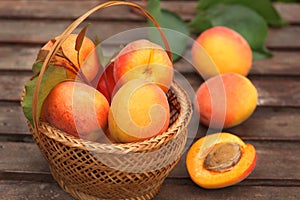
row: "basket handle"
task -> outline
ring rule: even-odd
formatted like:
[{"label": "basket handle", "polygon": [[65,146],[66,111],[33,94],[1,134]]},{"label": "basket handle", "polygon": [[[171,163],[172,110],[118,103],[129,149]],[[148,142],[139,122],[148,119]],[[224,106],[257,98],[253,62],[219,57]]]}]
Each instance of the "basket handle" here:
[{"label": "basket handle", "polygon": [[172,59],[172,53],[171,53],[169,44],[160,26],[154,17],[146,10],[140,6],[136,4],[131,2],[117,1],[109,1],[104,3],[103,3],[91,9],[78,18],[66,28],[62,34],[58,37],[53,46],[50,50],[46,57],[39,74],[36,85],[34,89],[32,105],[32,111],[34,130],[37,136],[38,134],[38,126],[39,118],[37,110],[38,108],[38,96],[42,79],[43,76],[51,59],[56,53],[59,49],[62,44],[71,33],[88,17],[95,12],[104,8],[121,5],[126,5],[135,8],[139,9],[142,13],[144,15],[153,22],[159,32],[161,36],[168,55],[171,61]]}]

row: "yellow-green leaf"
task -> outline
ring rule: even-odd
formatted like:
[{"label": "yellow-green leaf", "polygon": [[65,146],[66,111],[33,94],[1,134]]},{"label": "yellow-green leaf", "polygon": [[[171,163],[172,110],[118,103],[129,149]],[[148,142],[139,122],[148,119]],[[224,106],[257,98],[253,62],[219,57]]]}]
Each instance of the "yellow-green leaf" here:
[{"label": "yellow-green leaf", "polygon": [[[45,73],[43,77],[40,91],[38,97],[38,116],[40,116],[42,105],[44,101],[54,86],[63,81],[67,80],[66,72],[64,68],[59,68],[51,66],[49,66]],[[25,89],[26,93],[21,104],[23,109],[23,112],[25,116],[30,122],[33,126],[32,108],[32,104],[34,91],[38,77],[34,77],[34,78],[28,81],[25,85]]]}]

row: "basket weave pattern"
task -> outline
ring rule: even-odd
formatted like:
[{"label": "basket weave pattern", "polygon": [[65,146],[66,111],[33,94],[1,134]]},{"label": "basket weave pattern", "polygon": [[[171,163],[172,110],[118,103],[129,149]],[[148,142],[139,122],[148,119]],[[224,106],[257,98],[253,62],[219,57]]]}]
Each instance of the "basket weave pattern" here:
[{"label": "basket weave pattern", "polygon": [[168,130],[162,134],[152,138],[139,142],[120,144],[103,144],[79,139],[69,135],[44,122],[40,122],[37,134],[29,125],[36,142],[49,163],[50,169],[53,176],[60,186],[74,197],[78,199],[152,199],[159,191],[164,180],[179,160],[186,142],[187,136],[187,125],[190,119],[192,111],[189,99],[184,91],[174,82],[167,94],[171,113],[170,124]]}]

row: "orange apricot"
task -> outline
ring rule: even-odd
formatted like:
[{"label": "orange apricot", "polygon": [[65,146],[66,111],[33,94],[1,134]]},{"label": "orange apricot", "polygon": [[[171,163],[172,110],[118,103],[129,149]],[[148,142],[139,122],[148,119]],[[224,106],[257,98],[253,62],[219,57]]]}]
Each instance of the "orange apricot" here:
[{"label": "orange apricot", "polygon": [[[83,42],[78,55],[78,51],[75,49],[77,34],[70,34],[67,38],[61,45],[61,51],[62,55],[57,55],[52,59],[57,65],[64,66],[67,70],[68,77],[74,78],[78,75],[70,71],[70,69],[74,69],[80,70],[88,81],[92,81],[97,74],[99,69],[99,65],[96,51],[95,50],[95,45],[92,40],[87,37],[84,38]],[[42,50],[50,50],[55,42],[55,39],[51,40],[42,47]],[[79,54],[79,59],[78,57]]]},{"label": "orange apricot", "polygon": [[169,125],[170,112],[167,98],[164,92],[154,83],[140,79],[135,79],[126,83],[117,91],[112,100],[108,118],[109,127],[109,131],[113,139],[117,142],[132,142],[139,141],[153,137],[166,131]]},{"label": "orange apricot", "polygon": [[168,56],[167,52],[160,46],[147,40],[136,40],[126,45],[118,55],[115,60],[114,71],[114,77],[117,85],[122,85],[131,80],[136,79],[143,79],[156,83],[165,93],[169,90],[173,77],[173,66],[172,62]]},{"label": "orange apricot", "polygon": [[254,169],[256,162],[256,151],[252,144],[246,144],[238,137],[229,133],[222,132],[209,135],[201,138],[192,145],[188,152],[186,160],[186,166],[191,179],[198,185],[204,188],[210,189],[227,187],[238,183],[245,179]]},{"label": "orange apricot", "polygon": [[98,91],[92,87],[82,83],[76,82],[66,81],[61,83],[60,83],[53,88],[47,97],[43,105],[43,111],[45,120],[57,128],[65,132],[74,136],[79,137],[83,139],[95,140],[99,137],[105,133],[103,133],[107,128],[107,122],[109,107],[109,105],[105,97]]},{"label": "orange apricot", "polygon": [[195,103],[196,105],[196,110],[199,115],[201,123],[207,126],[214,128],[227,128],[235,126],[243,122],[251,116],[254,111],[256,107],[258,96],[257,91],[255,87],[248,78],[245,77],[236,73],[227,73],[225,74],[218,75],[209,79],[202,84],[201,84],[196,93]]},{"label": "orange apricot", "polygon": [[200,74],[206,79],[214,76],[218,74],[233,72],[246,76],[249,72],[252,65],[252,51],[248,43],[240,34],[233,30],[229,28],[222,26],[218,26],[205,30],[196,40],[192,48],[192,58],[194,65]]}]

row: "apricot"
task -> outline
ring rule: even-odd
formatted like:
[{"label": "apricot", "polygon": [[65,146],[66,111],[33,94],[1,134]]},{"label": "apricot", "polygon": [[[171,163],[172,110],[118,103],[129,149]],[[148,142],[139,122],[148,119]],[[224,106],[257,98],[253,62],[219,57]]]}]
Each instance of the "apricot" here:
[{"label": "apricot", "polygon": [[191,147],[188,152],[186,160],[186,164],[188,172],[192,180],[198,185],[204,188],[210,189],[227,187],[238,183],[245,179],[253,170],[256,164],[256,151],[252,144],[246,144],[238,137],[229,133],[221,132],[223,133],[217,133],[205,136],[196,141]]},{"label": "apricot", "polygon": [[85,139],[94,140],[101,136],[107,127],[109,105],[105,97],[98,91],[92,87],[82,83],[76,82],[67,81],[57,84],[51,91],[47,97],[43,105],[43,111],[45,120],[57,128],[67,133],[80,138]]},{"label": "apricot", "polygon": [[[62,55],[57,55],[53,58],[53,62],[58,65],[63,66],[67,69],[74,69],[80,70],[88,81],[92,81],[98,73],[99,67],[98,59],[97,54],[95,50],[95,44],[87,37],[84,38],[82,45],[79,51],[79,59],[78,56],[78,51],[75,49],[77,34],[70,34],[67,38],[61,45],[61,49]],[[50,50],[54,44],[55,40],[51,40],[43,46],[41,50]],[[67,70],[68,78],[74,78],[79,74],[75,74],[69,70]]]},{"label": "apricot", "polygon": [[243,76],[236,73],[225,73],[227,74],[218,75],[209,79],[202,84],[201,84],[196,93],[195,103],[197,111],[199,115],[201,123],[207,126],[214,128],[227,128],[232,127],[238,125],[243,122],[251,116],[254,111],[256,107],[258,96],[257,91],[255,87],[249,79]]},{"label": "apricot", "polygon": [[147,40],[138,40],[127,44],[117,56],[115,61],[114,70],[114,76],[115,80],[118,85],[122,85],[131,80],[136,79],[144,79],[153,82],[159,86],[164,92],[167,92],[171,84],[173,77],[173,64],[165,50],[162,47]]},{"label": "apricot", "polygon": [[141,79],[134,79],[126,83],[117,91],[112,100],[108,118],[109,127],[109,131],[113,139],[117,142],[123,142],[121,143],[139,141],[153,137],[166,131],[169,125],[170,111],[168,101],[165,93],[154,83]]},{"label": "apricot", "polygon": [[214,76],[220,74],[232,72],[240,74],[246,76],[249,72],[251,68],[252,64],[252,52],[251,48],[248,43],[240,34],[233,30],[229,28],[221,26],[218,26],[205,30],[196,40],[193,45],[192,50],[192,57],[193,63],[199,73],[206,79]]}]

